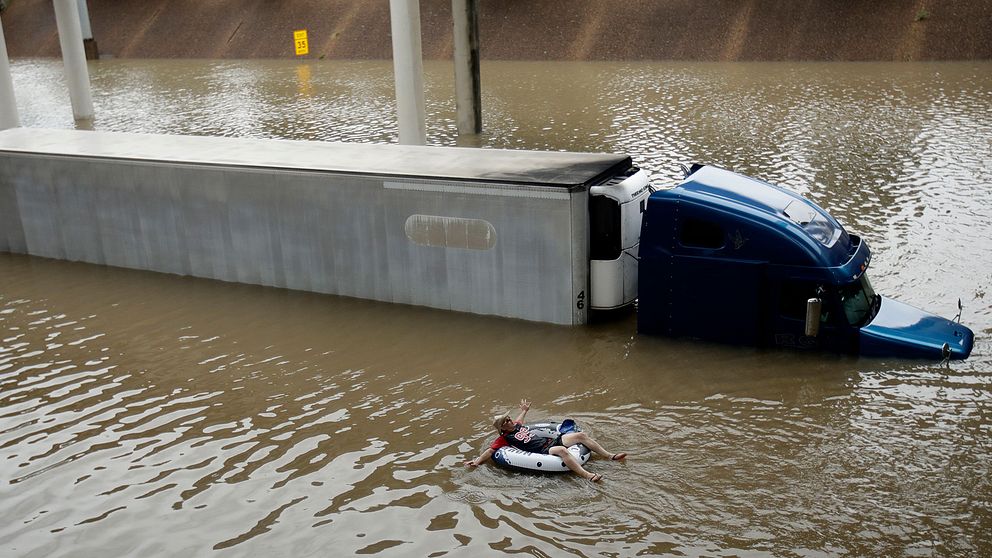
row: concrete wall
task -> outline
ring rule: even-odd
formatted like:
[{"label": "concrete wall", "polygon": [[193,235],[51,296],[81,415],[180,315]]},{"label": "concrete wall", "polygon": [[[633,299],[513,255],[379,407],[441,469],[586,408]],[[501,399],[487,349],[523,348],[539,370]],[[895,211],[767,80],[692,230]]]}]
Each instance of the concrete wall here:
[{"label": "concrete wall", "polygon": [[[929,60],[992,58],[992,0],[622,0],[488,0],[480,3],[480,39],[482,59],[557,60]],[[295,58],[292,31],[307,28],[312,59],[391,59],[389,2],[358,0],[303,0],[264,2],[257,0],[147,0],[127,2],[116,0],[88,0],[93,32],[102,54],[130,58]],[[15,0],[1,18],[11,57],[60,56],[51,0]],[[451,0],[420,0],[424,56],[429,59],[450,59],[452,55]]]},{"label": "concrete wall", "polygon": [[543,192],[513,188],[504,193],[486,184],[338,175],[332,173],[58,156],[0,152],[0,250],[52,258],[332,294],[562,324],[585,323],[587,310],[575,308],[574,299],[588,284],[586,192]]}]

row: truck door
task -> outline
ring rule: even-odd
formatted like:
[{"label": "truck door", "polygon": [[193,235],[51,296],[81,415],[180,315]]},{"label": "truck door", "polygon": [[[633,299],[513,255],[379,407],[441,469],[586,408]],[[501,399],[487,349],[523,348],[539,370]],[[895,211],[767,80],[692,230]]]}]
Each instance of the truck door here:
[{"label": "truck door", "polygon": [[765,282],[765,263],[726,259],[704,255],[687,255],[673,256],[668,285],[656,285],[655,288],[668,288],[670,292],[668,308],[670,317],[665,321],[667,330],[671,335],[693,337],[733,343],[760,344],[761,335],[766,329],[764,324]]}]

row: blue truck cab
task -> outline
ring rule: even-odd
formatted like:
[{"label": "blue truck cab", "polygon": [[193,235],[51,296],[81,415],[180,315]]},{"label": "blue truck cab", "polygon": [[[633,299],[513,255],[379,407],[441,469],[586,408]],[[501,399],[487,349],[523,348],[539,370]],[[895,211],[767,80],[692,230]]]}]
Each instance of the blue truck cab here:
[{"label": "blue truck cab", "polygon": [[865,240],[844,230],[840,223],[817,205],[783,188],[712,166],[694,165],[681,185],[650,194],[642,219],[640,240],[638,330],[643,333],[693,337],[723,342],[820,349],[873,356],[942,359],[964,359],[971,353],[974,336],[970,328],[875,293],[866,274],[872,254]]}]

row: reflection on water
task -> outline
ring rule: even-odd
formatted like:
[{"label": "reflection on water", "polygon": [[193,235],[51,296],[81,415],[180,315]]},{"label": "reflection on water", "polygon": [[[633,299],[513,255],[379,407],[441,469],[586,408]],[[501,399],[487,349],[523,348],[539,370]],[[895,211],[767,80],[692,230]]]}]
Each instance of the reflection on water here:
[{"label": "reflection on water", "polygon": [[[427,64],[430,143],[451,145],[628,152],[662,183],[674,181],[678,162],[708,161],[784,184],[825,206],[874,247],[873,280],[879,291],[952,316],[961,296],[965,320],[978,335],[972,359],[948,365],[755,350],[636,336],[632,314],[582,328],[565,328],[0,254],[0,554],[17,556],[229,554],[459,556],[498,552],[540,555],[981,555],[990,554],[990,379],[992,195],[992,64],[691,64],[487,63],[483,67],[486,134],[473,140],[455,138],[450,65]],[[97,129],[352,141],[394,141],[392,85],[389,62],[114,61],[91,64]],[[609,445],[632,453],[626,465],[593,460],[590,468],[607,476],[602,486],[567,477],[532,477],[485,467],[468,472],[459,463],[487,445],[487,417],[523,397],[534,399],[533,418],[571,416]],[[13,64],[15,86],[25,126],[72,127],[58,61],[28,61]]]}]

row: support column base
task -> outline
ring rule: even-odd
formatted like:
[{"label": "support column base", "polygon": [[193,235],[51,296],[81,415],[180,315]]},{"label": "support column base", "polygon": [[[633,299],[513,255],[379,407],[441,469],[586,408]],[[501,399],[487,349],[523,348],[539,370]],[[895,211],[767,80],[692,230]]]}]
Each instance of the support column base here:
[{"label": "support column base", "polygon": [[95,40],[91,38],[89,39],[84,39],[83,42],[85,58],[88,60],[95,60],[99,59],[99,53],[97,44]]}]

